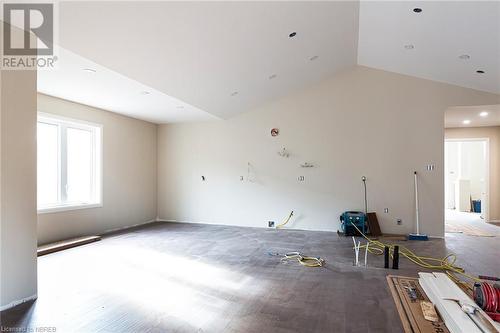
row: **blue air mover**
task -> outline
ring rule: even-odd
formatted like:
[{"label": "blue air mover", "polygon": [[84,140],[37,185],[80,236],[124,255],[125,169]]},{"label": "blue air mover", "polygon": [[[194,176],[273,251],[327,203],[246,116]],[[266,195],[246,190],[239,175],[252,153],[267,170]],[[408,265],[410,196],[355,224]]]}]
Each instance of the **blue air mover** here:
[{"label": "blue air mover", "polygon": [[360,235],[354,226],[356,226],[361,232],[365,233],[367,232],[366,215],[365,213],[356,211],[346,211],[340,216],[341,226],[342,231],[345,236],[358,236]]}]

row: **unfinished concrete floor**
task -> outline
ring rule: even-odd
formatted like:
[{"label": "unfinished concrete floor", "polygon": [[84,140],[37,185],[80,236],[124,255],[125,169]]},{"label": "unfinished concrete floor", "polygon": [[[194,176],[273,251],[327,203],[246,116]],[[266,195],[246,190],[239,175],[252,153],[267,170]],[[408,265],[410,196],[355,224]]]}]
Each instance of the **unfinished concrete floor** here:
[{"label": "unfinished concrete floor", "polygon": [[[388,274],[415,276],[421,269],[402,258],[399,271],[385,270],[380,256],[369,255],[368,268],[352,267],[352,240],[330,232],[280,230],[174,223],[155,223],[107,237],[99,242],[40,257],[38,261],[38,301],[23,304],[1,314],[2,327],[55,327],[58,332],[243,332],[402,332],[402,327],[384,277]],[[427,242],[412,241],[400,242],[422,255],[442,257],[451,252],[458,254],[458,261],[469,273],[500,276],[499,254],[500,246],[498,237],[486,238],[453,233],[447,235],[446,240],[434,239]],[[280,263],[279,258],[267,252],[301,251],[305,254],[324,257],[328,265],[323,268],[306,268],[296,262]]]}]

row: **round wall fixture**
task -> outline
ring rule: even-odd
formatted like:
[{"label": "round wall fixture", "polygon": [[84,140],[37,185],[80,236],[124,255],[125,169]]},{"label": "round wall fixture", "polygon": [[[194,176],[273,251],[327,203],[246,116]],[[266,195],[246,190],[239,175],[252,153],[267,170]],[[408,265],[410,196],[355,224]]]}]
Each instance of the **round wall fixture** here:
[{"label": "round wall fixture", "polygon": [[271,136],[275,137],[279,135],[279,130],[278,128],[274,128],[272,129],[271,130]]}]

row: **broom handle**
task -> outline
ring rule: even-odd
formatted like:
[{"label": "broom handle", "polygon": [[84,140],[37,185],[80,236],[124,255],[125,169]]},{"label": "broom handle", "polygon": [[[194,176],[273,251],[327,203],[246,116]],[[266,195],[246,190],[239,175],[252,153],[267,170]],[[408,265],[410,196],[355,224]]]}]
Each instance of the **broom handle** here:
[{"label": "broom handle", "polygon": [[418,186],[417,177],[417,173],[415,170],[414,175],[415,193],[415,199],[416,217],[416,230],[417,236],[419,233],[419,214],[418,195]]}]

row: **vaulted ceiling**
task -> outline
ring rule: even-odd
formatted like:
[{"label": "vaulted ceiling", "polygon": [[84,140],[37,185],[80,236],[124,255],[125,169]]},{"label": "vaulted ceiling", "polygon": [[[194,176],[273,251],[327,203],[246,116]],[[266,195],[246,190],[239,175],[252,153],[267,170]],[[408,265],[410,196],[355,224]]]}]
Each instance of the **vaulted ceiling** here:
[{"label": "vaulted ceiling", "polygon": [[[500,93],[500,2],[496,1],[485,2],[477,1],[429,1],[423,2],[401,1],[373,2],[368,0],[360,5],[360,25],[358,59],[359,64],[375,68],[494,93]],[[485,71],[479,74],[475,71]]]},{"label": "vaulted ceiling", "polygon": [[118,2],[59,2],[59,25],[60,65],[58,70],[39,72],[39,91],[59,97],[158,123],[228,118],[272,100],[306,87],[358,64],[500,94],[500,2],[369,2],[345,1],[317,2]]}]

